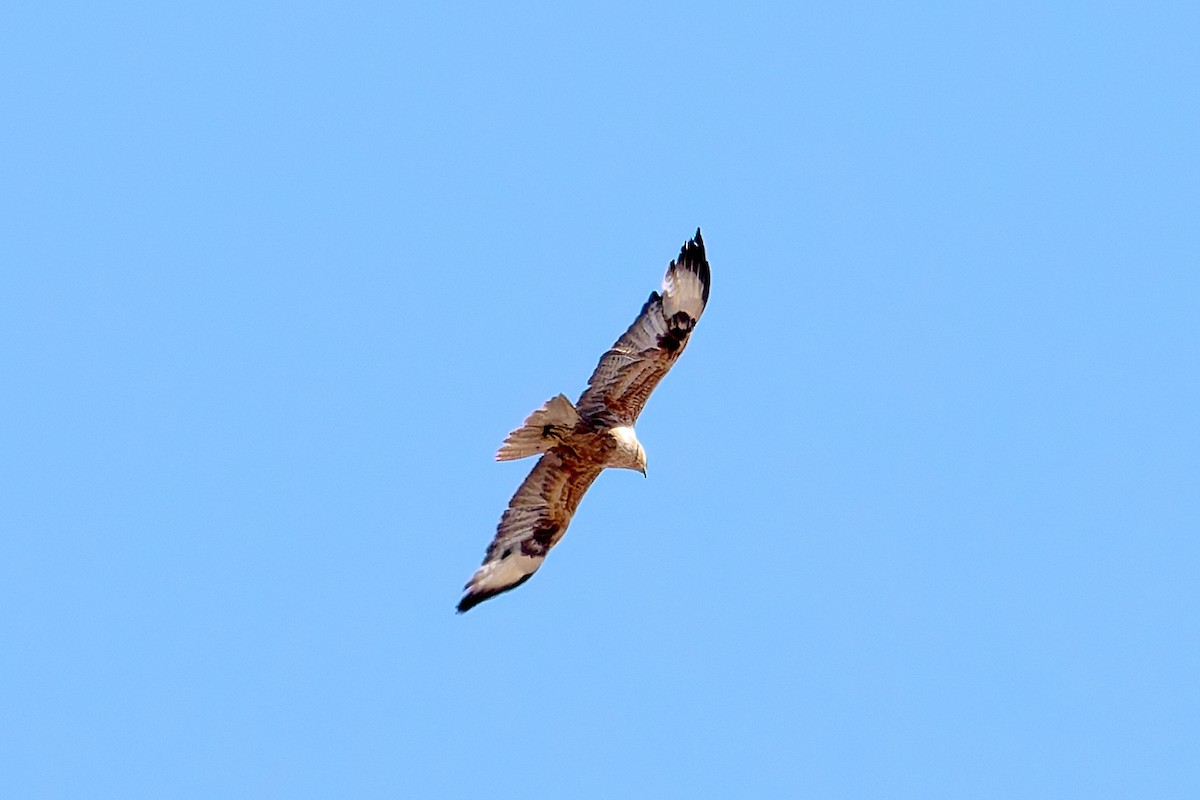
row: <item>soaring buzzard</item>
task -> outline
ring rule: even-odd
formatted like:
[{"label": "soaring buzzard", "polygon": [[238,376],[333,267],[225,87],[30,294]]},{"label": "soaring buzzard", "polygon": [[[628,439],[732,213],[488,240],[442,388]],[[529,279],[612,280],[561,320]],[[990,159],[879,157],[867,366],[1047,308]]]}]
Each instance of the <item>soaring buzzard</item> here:
[{"label": "soaring buzzard", "polygon": [[678,258],[669,265],[663,280],[662,294],[653,291],[634,323],[602,357],[578,403],[574,405],[562,394],[551,399],[508,436],[495,458],[509,461],[541,453],[541,458],[512,498],[482,564],[469,581],[456,610],[461,613],[528,580],[541,565],[549,550],[562,538],[586,490],[606,467],[633,469],[645,473],[647,457],[632,428],[652,391],[679,357],[705,307],[709,295],[710,271],[699,229],[692,240],[684,244]]}]

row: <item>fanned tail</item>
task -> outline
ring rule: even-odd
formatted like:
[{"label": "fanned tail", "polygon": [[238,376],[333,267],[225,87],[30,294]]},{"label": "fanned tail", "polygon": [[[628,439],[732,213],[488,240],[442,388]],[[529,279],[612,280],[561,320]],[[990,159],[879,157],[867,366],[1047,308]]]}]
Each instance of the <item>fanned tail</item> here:
[{"label": "fanned tail", "polygon": [[514,460],[544,452],[557,445],[573,430],[580,420],[580,416],[574,406],[565,395],[560,394],[550,400],[527,418],[522,426],[509,434],[496,456],[496,461]]}]

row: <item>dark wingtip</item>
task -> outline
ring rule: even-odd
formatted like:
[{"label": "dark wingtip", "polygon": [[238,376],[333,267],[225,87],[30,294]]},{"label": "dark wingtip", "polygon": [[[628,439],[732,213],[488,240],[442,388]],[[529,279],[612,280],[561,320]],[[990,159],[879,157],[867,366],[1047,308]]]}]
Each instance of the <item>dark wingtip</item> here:
[{"label": "dark wingtip", "polygon": [[681,249],[679,257],[675,263],[679,266],[694,272],[698,275],[703,285],[702,300],[707,303],[711,283],[710,268],[706,256],[705,246],[701,234],[700,228],[697,228],[695,236],[689,241],[685,243]]},{"label": "dark wingtip", "polygon": [[518,587],[530,579],[534,573],[529,573],[514,583],[504,587],[496,589],[491,589],[479,592],[471,591],[461,599],[456,608],[456,614],[462,614],[479,604],[498,595],[509,591]]},{"label": "dark wingtip", "polygon": [[495,596],[505,590],[494,591],[475,593],[469,593],[462,598],[456,607],[456,614],[463,614],[481,603]]}]

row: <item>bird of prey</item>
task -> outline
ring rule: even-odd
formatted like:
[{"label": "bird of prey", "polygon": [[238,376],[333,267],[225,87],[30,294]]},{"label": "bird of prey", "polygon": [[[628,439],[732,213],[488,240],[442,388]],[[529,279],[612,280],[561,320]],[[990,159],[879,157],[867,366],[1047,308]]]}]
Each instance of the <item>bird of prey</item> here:
[{"label": "bird of prey", "polygon": [[699,228],[693,239],[684,244],[678,258],[670,263],[664,277],[661,294],[653,291],[635,321],[600,360],[577,404],[561,394],[551,399],[508,436],[496,456],[496,460],[510,460],[541,454],[537,463],[512,498],[481,565],[469,581],[456,610],[461,613],[528,580],[541,565],[550,549],[562,538],[585,492],[605,467],[631,469],[646,473],[646,455],[632,428],[652,391],[680,356],[708,300],[711,274]]}]

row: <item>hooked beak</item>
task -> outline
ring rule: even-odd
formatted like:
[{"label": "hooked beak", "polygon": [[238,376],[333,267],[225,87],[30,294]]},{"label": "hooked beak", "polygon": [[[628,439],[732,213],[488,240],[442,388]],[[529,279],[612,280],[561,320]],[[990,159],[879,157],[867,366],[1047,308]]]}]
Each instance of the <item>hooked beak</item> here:
[{"label": "hooked beak", "polygon": [[644,479],[648,477],[647,472],[645,467],[642,467],[640,470],[643,475]]}]

